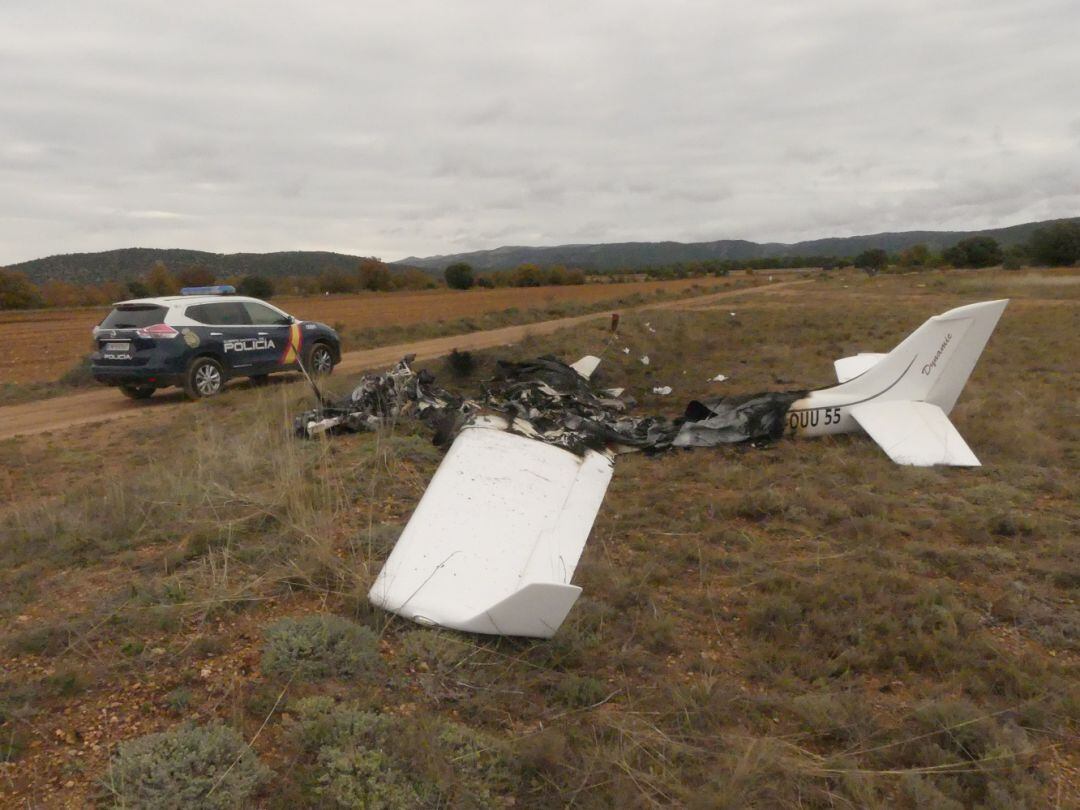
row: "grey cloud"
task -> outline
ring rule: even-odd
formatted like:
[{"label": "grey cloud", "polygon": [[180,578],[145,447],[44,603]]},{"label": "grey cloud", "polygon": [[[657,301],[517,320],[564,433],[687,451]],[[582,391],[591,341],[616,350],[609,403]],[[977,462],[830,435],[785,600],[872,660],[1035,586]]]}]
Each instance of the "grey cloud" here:
[{"label": "grey cloud", "polygon": [[344,0],[162,4],[115,0],[86,3],[8,0],[0,32],[0,263],[54,253],[137,245],[182,246],[219,251],[324,248],[392,258],[514,244],[626,240],[745,238],[772,241],[897,229],[983,227],[1079,212],[1080,123],[1071,104],[1080,56],[1074,46],[1080,9],[1072,0],[932,0],[885,5],[839,0],[810,4],[793,0],[736,5],[688,1],[509,4],[486,0],[452,4],[426,0],[362,6]]}]

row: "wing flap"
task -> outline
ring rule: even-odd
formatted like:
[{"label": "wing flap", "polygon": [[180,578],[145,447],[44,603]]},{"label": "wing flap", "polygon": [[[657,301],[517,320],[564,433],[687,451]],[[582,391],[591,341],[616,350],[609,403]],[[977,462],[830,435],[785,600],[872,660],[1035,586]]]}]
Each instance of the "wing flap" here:
[{"label": "wing flap", "polygon": [[868,402],[852,406],[849,410],[850,414],[887,454],[897,464],[916,466],[948,465],[953,466],[981,466],[979,461],[941,408],[925,402],[903,401]]}]

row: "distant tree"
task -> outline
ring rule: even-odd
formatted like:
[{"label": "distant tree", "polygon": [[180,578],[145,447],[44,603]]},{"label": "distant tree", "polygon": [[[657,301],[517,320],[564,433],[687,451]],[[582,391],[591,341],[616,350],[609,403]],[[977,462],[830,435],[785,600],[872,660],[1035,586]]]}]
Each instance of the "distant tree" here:
[{"label": "distant tree", "polygon": [[468,290],[474,285],[474,277],[473,268],[468,264],[463,262],[459,262],[450,265],[444,269],[444,276],[447,286],[452,289]]},{"label": "distant tree", "polygon": [[393,289],[393,276],[388,265],[375,258],[363,258],[358,265],[358,285],[360,289],[376,291],[387,291]]},{"label": "distant tree", "polygon": [[475,286],[480,288],[491,289],[496,286],[495,282],[490,275],[482,275],[476,278]]},{"label": "distant tree", "polygon": [[955,245],[945,250],[942,255],[943,260],[954,267],[961,268],[983,268],[1001,264],[1004,258],[1003,252],[997,241],[991,237],[985,236],[975,236],[962,240]]},{"label": "distant tree", "polygon": [[548,274],[534,263],[523,263],[516,268],[512,273],[512,278],[511,283],[514,286],[525,287],[533,287],[544,286],[548,280]]},{"label": "distant tree", "polygon": [[37,288],[24,273],[0,269],[0,309],[26,309],[42,307],[44,302]]},{"label": "distant tree", "polygon": [[880,248],[872,248],[864,251],[854,258],[854,266],[865,271],[870,275],[874,275],[884,269],[888,263],[888,257],[886,252]]},{"label": "distant tree", "polygon": [[274,283],[268,278],[258,275],[246,275],[240,280],[236,286],[237,291],[239,294],[262,299],[270,299],[274,294],[275,290]]},{"label": "distant tree", "polygon": [[931,257],[930,249],[924,243],[919,243],[902,250],[899,256],[899,264],[905,267],[924,267],[929,265]]},{"label": "distant tree", "polygon": [[1029,257],[1027,247],[1021,244],[1015,244],[1006,249],[1002,265],[1003,269],[1010,270],[1016,270],[1021,268],[1029,261]]},{"label": "distant tree", "polygon": [[181,287],[192,287],[213,285],[216,280],[215,274],[207,267],[200,265],[194,265],[181,269],[176,275],[177,280]]},{"label": "distant tree", "polygon": [[1070,266],[1080,260],[1080,222],[1057,222],[1048,226],[1036,229],[1031,235],[1028,246],[1030,257],[1040,264],[1050,266]]},{"label": "distant tree", "polygon": [[406,268],[401,270],[393,275],[393,289],[421,290],[433,288],[438,286],[436,279],[430,274],[415,268]]},{"label": "distant tree", "polygon": [[50,280],[41,285],[40,294],[46,307],[72,307],[80,304],[80,289],[74,284],[58,280]]},{"label": "distant tree", "polygon": [[149,297],[151,294],[149,289],[143,281],[135,279],[128,282],[126,286],[131,298],[142,298]]},{"label": "distant tree", "polygon": [[330,293],[349,293],[357,291],[359,284],[358,276],[333,268],[328,268],[318,276],[319,291]]},{"label": "distant tree", "polygon": [[155,296],[174,295],[179,292],[180,286],[177,280],[161,260],[155,262],[145,280],[145,284],[150,294]]},{"label": "distant tree", "polygon": [[118,281],[106,281],[101,284],[100,287],[104,303],[108,304],[122,300],[130,296],[130,287]]}]

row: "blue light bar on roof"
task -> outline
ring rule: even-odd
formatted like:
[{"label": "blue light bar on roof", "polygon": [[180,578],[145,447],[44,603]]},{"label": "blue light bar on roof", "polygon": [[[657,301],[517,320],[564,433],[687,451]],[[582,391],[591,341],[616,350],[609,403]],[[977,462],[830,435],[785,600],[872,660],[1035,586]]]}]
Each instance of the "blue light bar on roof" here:
[{"label": "blue light bar on roof", "polygon": [[232,285],[212,285],[214,286],[186,287],[181,289],[181,295],[230,295],[235,294],[236,290]]}]

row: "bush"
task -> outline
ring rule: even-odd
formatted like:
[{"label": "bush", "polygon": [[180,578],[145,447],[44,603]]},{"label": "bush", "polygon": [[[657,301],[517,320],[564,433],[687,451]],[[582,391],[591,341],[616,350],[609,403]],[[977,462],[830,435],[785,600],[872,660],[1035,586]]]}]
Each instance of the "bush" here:
[{"label": "bush", "polygon": [[474,371],[475,365],[474,359],[470,352],[466,351],[460,351],[454,347],[448,358],[448,362],[451,369],[455,376],[459,377],[467,377]]},{"label": "bush", "polygon": [[1080,221],[1061,221],[1035,230],[1030,237],[1029,250],[1031,255],[1037,262],[1050,266],[1070,266],[1080,259]]},{"label": "bush", "polygon": [[514,782],[503,742],[466,726],[434,718],[394,716],[365,711],[356,703],[335,704],[331,698],[317,696],[298,701],[290,707],[286,736],[307,755],[314,755],[314,778],[317,794],[332,806],[392,809],[437,806],[487,808],[498,804],[497,797],[507,794]]},{"label": "bush", "polygon": [[334,615],[319,614],[300,618],[285,618],[267,628],[261,668],[266,675],[282,678],[315,679],[325,677],[352,677],[375,669],[380,663],[375,634],[368,628]]},{"label": "bush", "polygon": [[146,808],[231,808],[247,805],[250,795],[273,774],[234,730],[219,724],[204,726],[186,724],[168,731],[147,735],[121,744],[103,783],[113,796],[118,806]]},{"label": "bush", "polygon": [[853,262],[855,267],[862,269],[870,275],[874,275],[884,269],[888,263],[888,257],[885,251],[879,248],[865,250],[856,257]]},{"label": "bush", "polygon": [[983,268],[1001,264],[1004,259],[1004,254],[998,242],[991,237],[983,236],[976,236],[962,240],[942,253],[942,257],[946,262],[957,268]]},{"label": "bush", "polygon": [[466,263],[460,262],[449,265],[444,272],[444,277],[449,288],[465,290],[471,288],[474,284],[474,276],[472,267]]},{"label": "bush", "polygon": [[258,275],[247,275],[241,279],[237,286],[237,292],[241,295],[249,296],[262,299],[269,299],[274,295],[275,289],[273,282],[269,279]]}]

